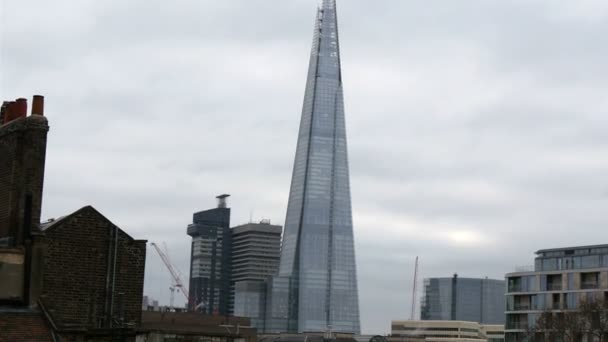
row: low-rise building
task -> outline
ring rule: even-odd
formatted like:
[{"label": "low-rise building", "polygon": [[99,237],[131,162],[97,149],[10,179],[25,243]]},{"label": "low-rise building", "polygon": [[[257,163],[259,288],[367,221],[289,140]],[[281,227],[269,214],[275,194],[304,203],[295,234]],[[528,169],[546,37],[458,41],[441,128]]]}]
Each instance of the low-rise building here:
[{"label": "low-rise building", "polygon": [[141,319],[142,299],[146,246],[146,241],[134,239],[89,205],[59,219],[40,224],[48,126],[48,121],[44,116],[43,96],[34,96],[31,115],[27,116],[27,99],[5,102],[0,109],[0,341],[106,341],[117,338],[127,342],[135,340],[135,333]]},{"label": "low-rise building", "polygon": [[392,321],[391,326],[391,335],[386,339],[390,342],[455,341],[495,342],[504,341],[504,327],[501,325],[483,325],[476,322],[460,321],[438,320],[434,321],[428,320],[408,320],[406,321]]},{"label": "low-rise building", "polygon": [[547,249],[537,251],[533,271],[510,273],[506,275],[507,287],[506,326],[505,335],[506,341],[520,341],[536,328],[537,322],[540,315],[547,312],[562,315],[566,312],[576,312],[582,302],[604,301],[608,300],[608,245],[587,246]]}]

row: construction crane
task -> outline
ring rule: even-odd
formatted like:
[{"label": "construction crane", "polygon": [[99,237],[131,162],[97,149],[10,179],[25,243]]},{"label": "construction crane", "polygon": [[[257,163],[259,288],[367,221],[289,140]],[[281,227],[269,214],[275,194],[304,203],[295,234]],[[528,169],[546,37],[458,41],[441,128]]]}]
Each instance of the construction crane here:
[{"label": "construction crane", "polygon": [[181,279],[180,274],[176,267],[173,266],[167,254],[160,249],[156,243],[151,243],[157,252],[170,273],[172,278],[172,284],[169,288],[171,292],[170,303],[170,309],[173,310],[174,293],[177,289],[182,293],[187,301],[189,300],[188,289],[184,285]]},{"label": "construction crane", "polygon": [[418,280],[417,282],[418,274],[418,263],[419,259],[417,255],[415,261],[415,263],[414,276],[412,294],[412,302],[411,309],[410,320],[414,320],[416,305],[416,298],[417,286]]}]

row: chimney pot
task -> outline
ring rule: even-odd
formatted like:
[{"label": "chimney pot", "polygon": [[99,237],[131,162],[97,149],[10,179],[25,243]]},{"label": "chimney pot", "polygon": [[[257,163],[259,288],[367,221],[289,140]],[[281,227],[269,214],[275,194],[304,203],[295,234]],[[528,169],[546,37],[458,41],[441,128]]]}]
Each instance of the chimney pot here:
[{"label": "chimney pot", "polygon": [[7,117],[8,113],[8,106],[9,102],[8,101],[4,101],[2,104],[2,106],[0,108],[0,125],[3,125]]},{"label": "chimney pot", "polygon": [[6,103],[6,107],[4,116],[4,120],[3,124],[9,123],[10,121],[14,120],[15,116],[14,117],[15,107],[15,103],[14,101],[10,101]]},{"label": "chimney pot", "polygon": [[16,119],[27,116],[27,99],[23,98],[20,98],[16,100],[14,107],[13,118]]},{"label": "chimney pot", "polygon": [[32,106],[32,110],[31,114],[34,115],[44,115],[44,96],[40,95],[34,95],[33,97]]}]

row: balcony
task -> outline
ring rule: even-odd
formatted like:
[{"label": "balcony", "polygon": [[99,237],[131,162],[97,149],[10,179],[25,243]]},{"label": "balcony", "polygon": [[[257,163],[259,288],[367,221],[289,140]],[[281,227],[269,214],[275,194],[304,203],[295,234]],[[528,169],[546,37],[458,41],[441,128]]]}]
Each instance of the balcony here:
[{"label": "balcony", "polygon": [[547,286],[547,291],[558,291],[562,290],[562,286],[561,282],[557,282],[559,283],[548,283]]},{"label": "balcony", "polygon": [[521,285],[517,284],[515,285],[509,285],[508,288],[508,292],[522,292],[523,290]]},{"label": "balcony", "polygon": [[522,330],[526,330],[528,329],[528,325],[527,322],[507,322],[506,327],[505,329],[510,330],[517,329]]},{"label": "balcony", "polygon": [[598,289],[599,287],[599,285],[597,281],[589,281],[585,282],[582,282],[581,285],[581,289]]},{"label": "balcony", "polygon": [[532,308],[530,304],[524,303],[520,303],[522,304],[515,304],[514,306],[514,310],[516,311],[520,311],[531,310]]}]

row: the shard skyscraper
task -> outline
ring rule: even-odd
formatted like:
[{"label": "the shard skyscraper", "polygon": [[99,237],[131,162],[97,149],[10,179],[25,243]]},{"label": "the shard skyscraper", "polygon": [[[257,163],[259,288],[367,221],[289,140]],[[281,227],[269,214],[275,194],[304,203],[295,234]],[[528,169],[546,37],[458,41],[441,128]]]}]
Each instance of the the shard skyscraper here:
[{"label": "the shard skyscraper", "polygon": [[335,0],[324,0],[317,15],[298,139],[282,245],[279,274],[270,281],[265,330],[269,332],[316,332],[327,331],[359,333],[360,329],[357,282],[350,194],[344,107],[337,20]]}]

